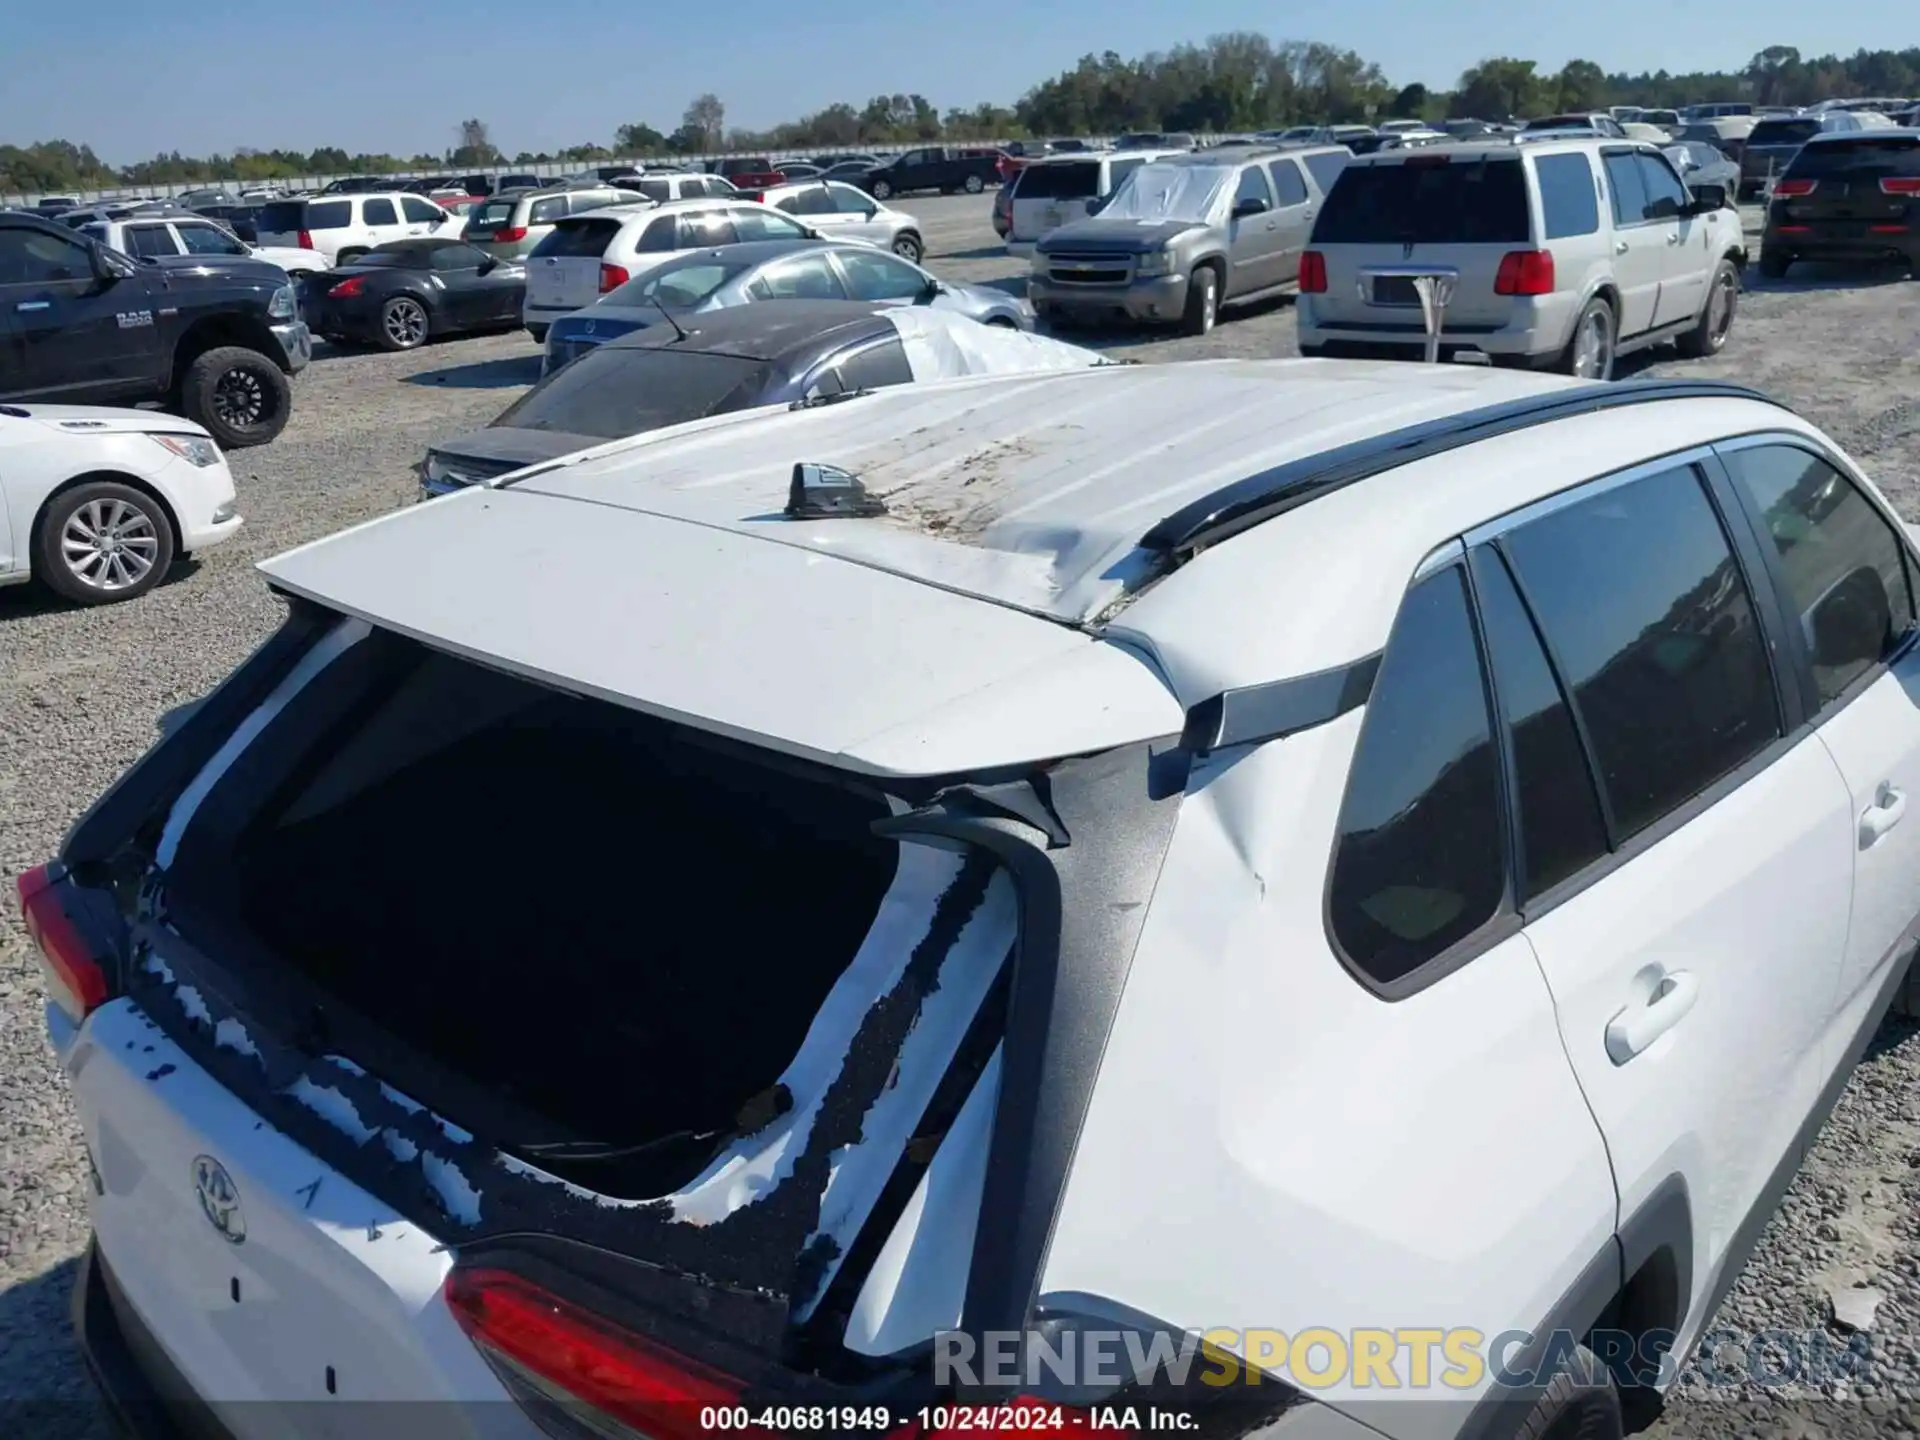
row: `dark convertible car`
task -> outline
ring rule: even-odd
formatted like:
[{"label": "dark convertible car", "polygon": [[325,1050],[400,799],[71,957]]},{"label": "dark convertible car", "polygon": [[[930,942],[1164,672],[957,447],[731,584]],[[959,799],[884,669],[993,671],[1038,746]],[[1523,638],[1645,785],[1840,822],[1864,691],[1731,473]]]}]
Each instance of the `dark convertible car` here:
[{"label": "dark convertible car", "polygon": [[832,402],[835,397],[896,384],[958,376],[1090,367],[1108,362],[1098,353],[1024,331],[987,326],[958,312],[869,301],[781,299],[672,318],[596,347],[543,380],[485,427],[436,443],[419,467],[422,499],[448,493],[621,437],[759,406]]},{"label": "dark convertible car", "polygon": [[378,247],[333,270],[309,278],[302,294],[302,311],[310,330],[329,339],[368,342],[393,351],[414,349],[434,336],[519,325],[525,290],[524,265],[496,259],[456,238],[425,237],[395,241]]}]

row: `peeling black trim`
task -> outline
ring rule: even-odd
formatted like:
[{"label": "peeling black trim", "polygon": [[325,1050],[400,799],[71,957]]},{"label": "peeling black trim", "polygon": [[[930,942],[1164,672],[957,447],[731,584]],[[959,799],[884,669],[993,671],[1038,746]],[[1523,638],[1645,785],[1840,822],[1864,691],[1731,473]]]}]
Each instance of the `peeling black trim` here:
[{"label": "peeling black trim", "polygon": [[969,814],[938,803],[880,824],[881,833],[946,838],[992,853],[1011,874],[1021,897],[1021,919],[996,1111],[960,1329],[972,1333],[1025,1330],[1100,1064],[1179,811],[1177,793],[1157,798],[1149,783],[1156,769],[1156,746],[1148,741],[1060,765],[1050,772],[1052,808],[1076,841],[1050,850],[1043,830],[1002,816]]},{"label": "peeling black trim", "polygon": [[1646,403],[1699,398],[1743,399],[1787,408],[1755,389],[1723,382],[1692,380],[1640,380],[1597,384],[1570,391],[1557,391],[1473,410],[1392,431],[1271,468],[1203,496],[1162,519],[1141,538],[1140,545],[1177,565],[1203,546],[1218,543],[1304,503],[1407,464],[1493,438],[1562,420]]},{"label": "peeling black trim", "polygon": [[1182,746],[1197,756],[1232,746],[1283,737],[1322,725],[1366,704],[1378,672],[1382,652],[1377,651],[1363,658],[1311,674],[1223,691],[1191,707],[1182,736]]}]

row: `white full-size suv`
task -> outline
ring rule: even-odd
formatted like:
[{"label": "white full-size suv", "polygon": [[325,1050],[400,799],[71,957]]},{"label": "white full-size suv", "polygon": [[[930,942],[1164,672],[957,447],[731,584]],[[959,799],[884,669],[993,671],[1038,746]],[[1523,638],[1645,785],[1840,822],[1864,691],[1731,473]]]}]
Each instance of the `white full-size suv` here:
[{"label": "white full-size suv", "polygon": [[1301,262],[1297,336],[1302,354],[1335,358],[1423,358],[1428,332],[1415,280],[1432,275],[1450,291],[1440,334],[1442,358],[1470,357],[1606,380],[1619,356],[1668,341],[1693,358],[1719,353],[1733,325],[1746,251],[1741,219],[1721,186],[1690,189],[1657,146],[1629,141],[1566,136],[1532,141],[1505,139],[1361,156],[1345,167],[1322,208]]},{"label": "white full-size suv", "polygon": [[1876,490],[1819,430],[1751,390],[1680,382],[1583,383],[1481,367],[1220,361],[955,380],[701,420],[567,456],[285,553],[262,568],[289,608],[283,626],[100,799],[21,889],[94,1171],[92,1245],[75,1291],[81,1342],[112,1397],[191,1396],[227,1434],[355,1433],[389,1401],[406,1434],[689,1437],[745,1426],[848,1435],[1010,1428],[1092,1434],[1102,1406],[1150,1405],[1206,1437],[1619,1436],[1623,1391],[1656,1396],[1695,1346],[1889,1001],[1907,1005],[1920,880],[1915,550]]}]

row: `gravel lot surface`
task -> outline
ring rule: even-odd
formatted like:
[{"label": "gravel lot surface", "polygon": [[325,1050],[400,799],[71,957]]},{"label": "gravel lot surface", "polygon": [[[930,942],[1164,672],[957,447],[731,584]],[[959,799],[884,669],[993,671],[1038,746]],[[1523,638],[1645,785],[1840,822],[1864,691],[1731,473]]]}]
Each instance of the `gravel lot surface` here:
[{"label": "gravel lot surface", "polygon": [[[410,466],[432,440],[490,419],[537,377],[537,347],[520,335],[451,341],[403,356],[323,352],[295,385],[295,417],[277,444],[233,456],[246,528],[138,603],[85,611],[59,607],[31,590],[0,589],[0,873],[7,897],[0,935],[0,1436],[107,1436],[65,1328],[72,1263],[86,1241],[85,1172],[67,1093],[42,1041],[40,982],[11,906],[12,876],[51,855],[66,827],[152,740],[160,714],[208,690],[270,631],[280,613],[250,568],[267,555],[381,514],[412,498]],[[1825,1329],[1831,1288],[1866,1283],[1882,1293],[1866,1370],[1851,1381],[1788,1391],[1685,1382],[1653,1433],[1680,1435],[1920,1434],[1920,1040],[1911,1027],[1888,1024],[1719,1319],[1726,1328],[1748,1331]],[[1911,519],[1920,519],[1920,285],[1895,276],[1795,272],[1792,283],[1752,282],[1724,356],[1694,364],[1660,351],[1633,372],[1722,376],[1755,384],[1789,401],[1843,444]],[[987,199],[906,199],[923,222],[931,268],[947,278],[1021,288],[1025,265],[1002,254],[989,225]],[[1111,337],[1091,342],[1142,359],[1295,354],[1292,308],[1285,303],[1230,315],[1210,338]]]}]

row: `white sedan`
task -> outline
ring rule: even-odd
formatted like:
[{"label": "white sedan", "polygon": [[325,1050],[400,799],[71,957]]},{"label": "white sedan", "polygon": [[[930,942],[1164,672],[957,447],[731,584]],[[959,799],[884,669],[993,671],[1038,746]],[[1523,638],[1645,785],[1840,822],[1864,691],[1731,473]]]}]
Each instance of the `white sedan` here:
[{"label": "white sedan", "polygon": [[160,582],[174,562],[229,537],[241,526],[234,483],[226,458],[206,430],[184,419],[145,410],[69,406],[0,404],[0,586],[37,579],[69,601],[91,604],[135,598]]}]

